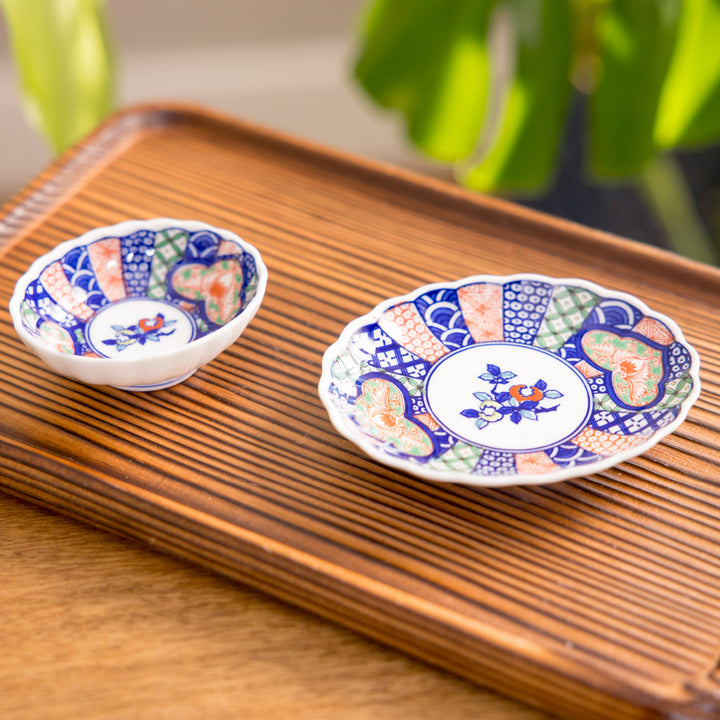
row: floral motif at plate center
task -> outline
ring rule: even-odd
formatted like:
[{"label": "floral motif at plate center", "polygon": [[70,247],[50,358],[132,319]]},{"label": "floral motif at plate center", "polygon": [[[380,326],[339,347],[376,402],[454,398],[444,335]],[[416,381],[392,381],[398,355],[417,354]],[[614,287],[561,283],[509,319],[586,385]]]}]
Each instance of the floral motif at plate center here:
[{"label": "floral motif at plate center", "polygon": [[[457,350],[436,363],[426,378],[424,391],[427,408],[438,423],[454,436],[471,444],[486,448],[527,452],[548,448],[574,436],[586,422],[592,409],[592,395],[586,379],[571,365],[555,355],[536,347],[507,343],[482,343]],[[543,403],[544,389],[550,388],[550,402]],[[495,378],[487,369],[503,369]]]}]

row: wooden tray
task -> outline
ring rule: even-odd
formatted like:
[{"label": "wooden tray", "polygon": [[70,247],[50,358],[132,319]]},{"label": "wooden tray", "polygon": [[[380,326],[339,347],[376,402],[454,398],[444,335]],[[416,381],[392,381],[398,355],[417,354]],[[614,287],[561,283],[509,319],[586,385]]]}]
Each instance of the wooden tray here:
[{"label": "wooden tray", "polygon": [[[154,105],[123,112],[48,169],[5,209],[1,225],[0,484],[9,491],[196,561],[503,692],[568,718],[720,718],[720,414],[718,330],[720,271],[417,176],[336,154],[192,108]],[[702,358],[703,393],[684,426],[647,454],[599,475],[549,486],[488,490],[424,482],[370,461],[334,431],[317,396],[321,355],[347,322],[387,297],[402,294],[422,284],[479,273],[508,274],[518,272],[587,278],[609,288],[629,291],[678,322]],[[271,272],[267,296],[255,321],[236,344],[182,385],[150,395],[87,387],[51,374],[19,343],[5,310],[15,282],[36,255],[94,226],[153,215],[199,219],[234,230],[261,250]]]}]

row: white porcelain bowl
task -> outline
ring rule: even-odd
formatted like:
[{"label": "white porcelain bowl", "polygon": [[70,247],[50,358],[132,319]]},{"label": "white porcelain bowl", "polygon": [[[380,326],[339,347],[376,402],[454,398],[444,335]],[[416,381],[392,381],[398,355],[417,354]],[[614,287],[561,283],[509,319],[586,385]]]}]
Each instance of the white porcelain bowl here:
[{"label": "white porcelain bowl", "polygon": [[57,246],[53,251],[37,259],[18,281],[9,306],[14,325],[22,341],[57,373],[91,384],[109,385],[130,390],[158,390],[181,382],[232,344],[254,317],[263,299],[267,281],[267,270],[257,250],[232,232],[194,221],[161,218],[149,220],[131,221],[93,230]]},{"label": "white porcelain bowl", "polygon": [[319,392],[335,428],[375,459],[426,479],[486,486],[552,482],[598,472],[645,452],[682,423],[700,391],[699,358],[674,321],[656,312],[630,294],[607,290],[586,280],[550,278],[533,274],[506,276],[478,276],[424,286],[404,296],[388,299],[364,316],[352,321],[325,354]]}]

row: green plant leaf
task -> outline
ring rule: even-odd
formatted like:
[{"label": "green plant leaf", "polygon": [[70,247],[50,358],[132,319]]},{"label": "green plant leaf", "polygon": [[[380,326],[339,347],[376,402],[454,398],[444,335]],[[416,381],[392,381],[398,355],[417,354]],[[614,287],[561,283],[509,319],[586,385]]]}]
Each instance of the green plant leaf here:
[{"label": "green plant leaf", "polygon": [[501,114],[490,137],[485,139],[487,145],[474,166],[460,170],[459,177],[462,183],[473,189],[484,191],[513,191],[536,192],[548,185],[557,160],[571,88],[569,76],[573,49],[573,15],[570,3],[564,0],[511,0],[502,6],[510,12],[515,35],[514,52],[514,69],[501,97]]},{"label": "green plant leaf", "polygon": [[377,0],[370,7],[361,36],[362,51],[355,69],[356,77],[365,89],[380,105],[402,111],[406,118],[409,138],[423,151],[439,160],[452,161],[468,156],[476,146],[485,113],[489,83],[489,64],[487,44],[487,28],[494,0]]},{"label": "green plant leaf", "polygon": [[720,39],[720,0],[694,0],[682,3],[679,20],[678,35],[665,83],[662,90],[655,130],[655,141],[660,148],[682,146],[689,147],[714,141],[720,134],[720,54],[718,46]]},{"label": "green plant leaf", "polygon": [[55,152],[61,152],[95,127],[113,107],[113,68],[106,29],[104,0],[0,0],[0,6],[5,13],[22,88],[24,106],[28,119],[49,142]]},{"label": "green plant leaf", "polygon": [[641,171],[655,154],[654,131],[659,101],[665,75],[669,65],[675,40],[680,0],[608,0],[598,8],[596,34],[600,65],[598,81],[590,102],[591,166],[597,177],[616,178],[632,175]]}]

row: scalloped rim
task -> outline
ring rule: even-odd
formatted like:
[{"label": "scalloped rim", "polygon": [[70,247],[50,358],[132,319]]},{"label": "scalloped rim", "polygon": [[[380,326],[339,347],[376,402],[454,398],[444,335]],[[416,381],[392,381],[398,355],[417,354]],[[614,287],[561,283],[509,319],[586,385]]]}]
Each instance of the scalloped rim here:
[{"label": "scalloped rim", "polygon": [[[697,352],[687,341],[677,323],[667,316],[652,310],[641,300],[626,292],[609,290],[590,281],[574,278],[556,278],[530,273],[520,273],[506,276],[482,275],[469,276],[453,282],[437,282],[422,286],[404,295],[386,299],[374,307],[370,312],[351,321],[343,330],[340,336],[324,353],[318,392],[335,429],[371,457],[381,463],[423,479],[484,487],[499,487],[523,484],[545,484],[594,474],[641,455],[679,427],[683,423],[701,391],[699,373],[700,361]],[[341,351],[345,349],[351,337],[364,325],[377,321],[386,310],[401,302],[411,302],[427,292],[442,289],[456,289],[469,283],[487,283],[504,284],[519,280],[530,280],[548,283],[554,286],[571,285],[584,288],[599,295],[604,299],[617,299],[633,305],[645,315],[663,322],[673,334],[675,341],[681,342],[687,349],[691,358],[690,374],[693,380],[693,390],[680,406],[678,416],[667,426],[657,431],[646,441],[634,447],[588,465],[576,466],[541,475],[520,474],[509,476],[491,476],[471,475],[450,471],[437,471],[384,453],[375,445],[367,440],[336,406],[328,392],[332,382],[331,366]]]},{"label": "scalloped rim", "polygon": [[[61,243],[44,255],[38,257],[18,280],[9,303],[9,308],[14,327],[21,340],[56,372],[92,384],[105,384],[117,386],[129,386],[122,377],[147,377],[149,382],[131,382],[131,386],[159,383],[169,379],[160,366],[171,365],[173,361],[186,366],[181,375],[204,365],[234,342],[257,313],[265,294],[268,277],[267,269],[258,250],[231,231],[194,220],[183,220],[163,217],[146,220],[131,220],[93,229],[74,238]],[[161,230],[175,228],[195,232],[207,230],[237,244],[254,258],[258,276],[258,283],[254,297],[233,320],[209,334],[180,347],[154,353],[152,358],[100,358],[66,354],[46,345],[27,332],[23,324],[20,309],[27,288],[49,264],[60,259],[71,250],[111,236],[123,237],[139,230]],[[147,365],[153,365],[152,372],[141,372]],[[197,360],[181,363],[186,356]]]}]

